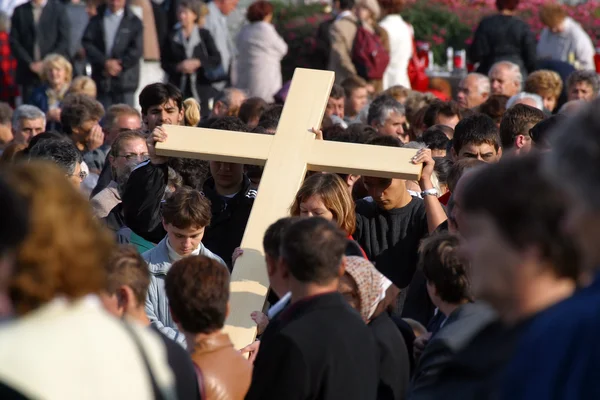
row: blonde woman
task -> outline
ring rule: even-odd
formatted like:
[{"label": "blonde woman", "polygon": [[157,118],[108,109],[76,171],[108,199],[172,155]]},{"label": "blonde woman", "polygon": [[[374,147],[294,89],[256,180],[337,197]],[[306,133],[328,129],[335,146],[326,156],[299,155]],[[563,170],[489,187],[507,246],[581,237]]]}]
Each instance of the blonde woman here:
[{"label": "blonde woman", "polygon": [[69,89],[68,94],[84,94],[95,99],[96,99],[97,95],[97,87],[95,82],[90,77],[84,76],[79,76],[73,80],[71,84]]},{"label": "blonde woman", "polygon": [[60,55],[56,54],[50,54],[43,59],[42,76],[44,84],[33,91],[29,103],[36,106],[46,114],[47,124],[47,130],[51,129],[58,130],[60,126],[61,105],[62,101],[70,86],[72,78],[72,65],[67,59]]}]

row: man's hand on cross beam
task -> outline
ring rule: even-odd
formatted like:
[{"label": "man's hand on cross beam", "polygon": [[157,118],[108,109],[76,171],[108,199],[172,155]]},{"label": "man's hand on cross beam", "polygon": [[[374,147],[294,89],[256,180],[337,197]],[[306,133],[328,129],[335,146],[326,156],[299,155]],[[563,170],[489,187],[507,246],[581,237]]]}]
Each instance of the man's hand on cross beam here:
[{"label": "man's hand on cross beam", "polygon": [[162,126],[157,126],[153,131],[147,138],[147,145],[151,162],[151,163],[155,165],[167,163],[167,157],[161,157],[156,154],[156,143],[163,143],[167,141],[168,136],[166,132]]}]

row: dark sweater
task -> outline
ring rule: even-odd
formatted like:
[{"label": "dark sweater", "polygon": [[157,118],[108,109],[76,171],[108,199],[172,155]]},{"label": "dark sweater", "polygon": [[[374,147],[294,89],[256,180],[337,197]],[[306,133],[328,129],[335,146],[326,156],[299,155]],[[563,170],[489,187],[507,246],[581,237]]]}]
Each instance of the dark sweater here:
[{"label": "dark sweater", "polygon": [[399,288],[404,288],[410,283],[416,268],[418,257],[418,249],[421,240],[428,235],[428,228],[424,202],[420,199],[413,197],[410,203],[404,207],[387,211],[379,208],[375,203],[364,200],[358,201],[356,207],[357,227],[353,236],[366,253],[368,258],[374,263],[377,269],[395,284]]}]

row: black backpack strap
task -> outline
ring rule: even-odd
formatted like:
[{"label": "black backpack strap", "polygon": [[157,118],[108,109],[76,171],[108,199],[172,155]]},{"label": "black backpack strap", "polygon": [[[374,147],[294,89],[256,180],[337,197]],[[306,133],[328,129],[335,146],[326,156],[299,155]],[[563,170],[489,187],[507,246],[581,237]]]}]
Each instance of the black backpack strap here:
[{"label": "black backpack strap", "polygon": [[141,356],[143,360],[146,371],[150,379],[153,393],[155,400],[165,400],[163,395],[159,388],[154,375],[150,366],[146,353],[137,336],[133,329],[126,321],[122,320],[123,325],[135,344],[136,348],[138,352]]}]

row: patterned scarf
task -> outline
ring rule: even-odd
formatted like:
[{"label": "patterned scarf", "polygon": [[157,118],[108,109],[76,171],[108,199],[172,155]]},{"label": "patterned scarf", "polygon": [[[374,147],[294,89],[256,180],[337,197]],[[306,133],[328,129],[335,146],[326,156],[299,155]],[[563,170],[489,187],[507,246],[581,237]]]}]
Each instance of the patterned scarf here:
[{"label": "patterned scarf", "polygon": [[358,288],[358,296],[360,300],[360,307],[359,311],[364,321],[368,323],[381,300],[382,285],[384,277],[374,266],[371,262],[364,258],[355,256],[346,257],[346,273],[352,277]]}]

